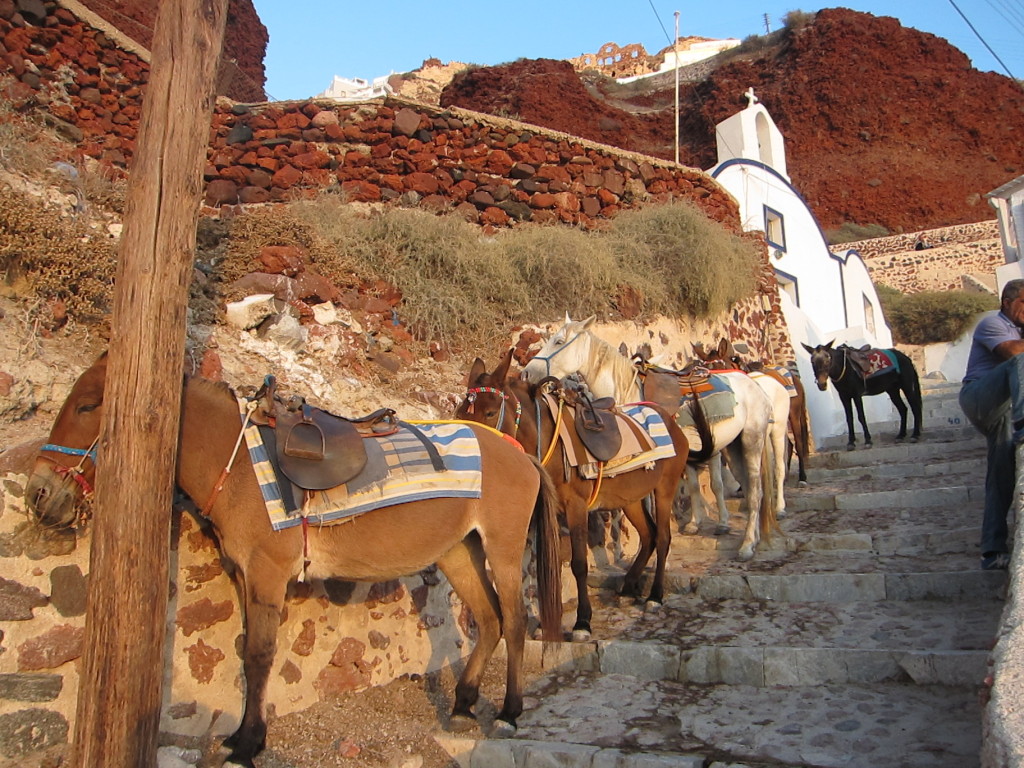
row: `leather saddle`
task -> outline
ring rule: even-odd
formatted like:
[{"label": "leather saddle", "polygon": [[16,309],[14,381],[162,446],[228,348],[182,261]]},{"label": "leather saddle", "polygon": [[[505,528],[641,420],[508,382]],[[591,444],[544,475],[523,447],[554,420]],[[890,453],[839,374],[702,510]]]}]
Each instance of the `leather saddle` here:
[{"label": "leather saddle", "polygon": [[670,415],[675,416],[685,399],[694,395],[711,391],[714,387],[710,380],[711,372],[702,366],[690,367],[681,371],[637,363],[641,371],[644,399],[656,403],[665,409]]},{"label": "leather saddle", "polygon": [[573,407],[574,414],[575,432],[589,452],[597,461],[607,462],[617,455],[622,445],[622,438],[615,409],[615,400],[611,397],[594,399],[585,384],[579,384],[570,378],[564,381],[562,392],[566,404]]},{"label": "leather saddle", "polygon": [[276,397],[274,376],[268,376],[255,398],[261,401],[253,419],[256,423],[270,426],[275,430],[277,459],[281,472],[294,484],[306,490],[323,490],[341,485],[357,476],[367,464],[367,455],[362,438],[392,434],[399,428],[395,410],[384,408],[358,419],[347,419],[311,406],[301,397],[292,397],[285,403]]}]

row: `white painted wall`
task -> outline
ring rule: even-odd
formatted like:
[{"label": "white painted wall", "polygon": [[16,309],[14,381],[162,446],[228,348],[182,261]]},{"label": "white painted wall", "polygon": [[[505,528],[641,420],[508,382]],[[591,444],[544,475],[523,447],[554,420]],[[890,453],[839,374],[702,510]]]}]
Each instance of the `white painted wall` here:
[{"label": "white painted wall", "polygon": [[[782,306],[797,354],[797,362],[807,390],[811,427],[817,444],[846,433],[845,414],[831,385],[825,393],[817,390],[807,354],[800,345],[804,343],[813,346],[831,341],[857,346],[892,347],[892,337],[870,276],[861,256],[853,249],[836,255],[828,247],[825,236],[807,204],[786,175],[784,139],[764,107],[757,102],[752,90],[747,90],[748,106],[716,126],[719,162],[709,173],[738,201],[743,230],[765,232],[783,297]],[[865,414],[869,424],[898,418],[887,396],[865,397]]]}]

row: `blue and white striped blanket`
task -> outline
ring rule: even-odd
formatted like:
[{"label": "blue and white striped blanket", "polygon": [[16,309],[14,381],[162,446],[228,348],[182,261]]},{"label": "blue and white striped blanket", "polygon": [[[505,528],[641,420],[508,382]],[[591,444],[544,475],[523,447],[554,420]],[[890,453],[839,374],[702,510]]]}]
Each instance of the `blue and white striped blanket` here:
[{"label": "blue and white striped blanket", "polygon": [[[618,408],[619,412],[629,417],[640,426],[653,442],[653,448],[632,455],[615,457],[602,470],[603,476],[610,477],[629,472],[659,460],[675,456],[675,448],[667,427],[659,413],[648,406],[641,404],[630,404]],[[584,478],[593,479],[597,477],[598,467],[596,463],[589,463],[580,465],[579,472]]]},{"label": "blue and white striped blanket", "polygon": [[[363,439],[369,458],[366,469],[346,484],[331,489],[313,492],[302,510],[289,512],[258,426],[251,424],[246,427],[244,434],[251,461],[257,476],[273,530],[281,530],[301,524],[304,516],[310,524],[321,525],[341,522],[378,508],[406,502],[445,497],[480,498],[482,489],[480,448],[475,435],[470,427],[455,421],[418,425],[418,429],[435,447],[444,464],[445,471],[436,472],[424,445],[408,427],[402,425],[396,434]],[[240,403],[244,419],[244,403]]]}]

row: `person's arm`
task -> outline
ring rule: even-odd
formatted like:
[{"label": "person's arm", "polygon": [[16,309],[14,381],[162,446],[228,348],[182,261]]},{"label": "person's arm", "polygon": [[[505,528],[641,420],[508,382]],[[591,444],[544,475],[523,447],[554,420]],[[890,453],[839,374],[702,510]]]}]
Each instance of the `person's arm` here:
[{"label": "person's arm", "polygon": [[1024,352],[1024,339],[1019,340],[1010,340],[999,343],[992,349],[993,353],[1001,360],[1007,360],[1023,352]]}]

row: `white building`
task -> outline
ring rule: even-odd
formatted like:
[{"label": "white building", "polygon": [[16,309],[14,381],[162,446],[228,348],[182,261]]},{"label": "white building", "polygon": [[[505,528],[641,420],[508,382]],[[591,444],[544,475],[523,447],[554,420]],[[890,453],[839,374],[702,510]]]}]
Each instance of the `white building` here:
[{"label": "white building", "polygon": [[[816,389],[809,359],[800,343],[816,346],[832,340],[854,346],[892,347],[892,337],[866,266],[856,250],[833,254],[815,217],[787,175],[784,139],[767,110],[748,88],[748,106],[716,126],[718,163],[708,172],[738,201],[743,229],[764,231],[780,286],[782,306],[797,354],[797,362],[807,393],[811,427],[817,445],[828,438],[846,434],[845,416],[839,399],[831,385],[825,393]],[[888,397],[875,396],[864,398],[865,413],[869,423],[894,420],[893,432],[899,423]],[[855,426],[860,443],[860,426]]]},{"label": "white building", "polygon": [[356,102],[376,98],[381,98],[392,94],[393,90],[388,82],[390,76],[384,76],[376,78],[371,82],[360,78],[342,78],[338,76],[334,76],[328,89],[319,94],[315,98],[326,98],[341,101],[351,101]]},{"label": "white building", "polygon": [[1000,291],[1005,283],[1011,279],[1024,277],[1024,270],[1020,243],[1024,243],[1024,174],[988,193],[986,197],[997,213],[1001,241],[1006,264],[998,268],[996,272],[998,286]]}]

